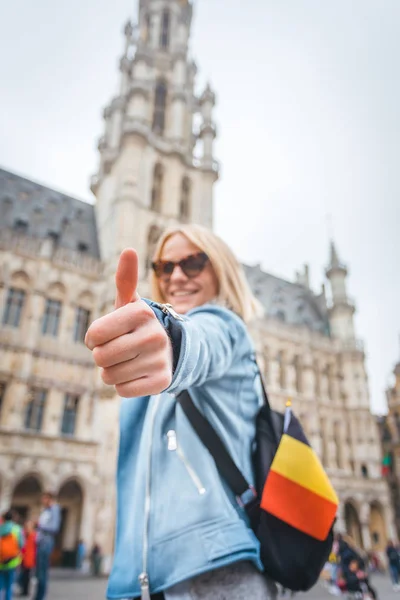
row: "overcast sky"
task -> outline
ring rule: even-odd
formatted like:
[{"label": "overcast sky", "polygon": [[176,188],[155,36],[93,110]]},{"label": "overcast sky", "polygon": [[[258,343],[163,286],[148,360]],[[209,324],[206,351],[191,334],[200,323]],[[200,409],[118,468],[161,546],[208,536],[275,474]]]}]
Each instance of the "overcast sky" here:
[{"label": "overcast sky", "polygon": [[[313,288],[319,292],[328,255],[329,238],[326,215],[331,213],[334,236],[341,259],[349,265],[349,293],[357,300],[356,334],[366,342],[373,410],[384,410],[384,394],[394,363],[399,360],[400,306],[399,264],[400,260],[400,168],[399,0],[214,0],[196,0],[191,49],[199,68],[199,86],[209,79],[217,93],[216,119],[219,137],[215,151],[222,164],[221,178],[215,189],[215,226],[244,262],[259,263],[270,272],[291,279],[304,262],[310,263]],[[93,200],[87,184],[97,165],[96,143],[103,130],[101,111],[118,88],[118,61],[123,49],[122,27],[128,18],[136,15],[136,0],[71,0],[62,3],[51,0],[14,0],[0,5],[0,165],[82,199]]]}]

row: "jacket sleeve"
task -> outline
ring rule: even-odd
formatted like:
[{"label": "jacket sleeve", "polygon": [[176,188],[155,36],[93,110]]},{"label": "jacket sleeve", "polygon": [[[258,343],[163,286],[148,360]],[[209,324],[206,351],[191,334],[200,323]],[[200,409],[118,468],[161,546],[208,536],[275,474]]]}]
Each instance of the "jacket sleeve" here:
[{"label": "jacket sleeve", "polygon": [[207,381],[218,379],[226,373],[234,360],[236,344],[245,338],[246,332],[244,323],[232,312],[216,305],[205,305],[190,312],[188,316],[177,318],[173,314],[168,316],[157,310],[159,306],[149,302],[155,313],[168,332],[172,343],[174,355],[174,370],[172,382],[166,391],[176,394],[187,388],[200,386]]}]

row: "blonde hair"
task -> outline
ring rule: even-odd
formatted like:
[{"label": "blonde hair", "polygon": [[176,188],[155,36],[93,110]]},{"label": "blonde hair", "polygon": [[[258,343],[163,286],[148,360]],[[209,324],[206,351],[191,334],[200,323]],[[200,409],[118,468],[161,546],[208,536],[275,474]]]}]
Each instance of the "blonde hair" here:
[{"label": "blonde hair", "polygon": [[[219,237],[208,229],[199,225],[192,224],[188,225],[177,225],[166,230],[161,236],[156,246],[153,261],[161,258],[163,248],[167,240],[178,233],[183,235],[203,252],[207,254],[218,281],[218,294],[216,302],[231,309],[247,323],[256,318],[261,316],[263,312],[261,305],[251,291],[247,281],[242,267],[227,244]],[[157,277],[152,271],[151,276],[152,299],[163,304],[165,300],[161,291]]]}]

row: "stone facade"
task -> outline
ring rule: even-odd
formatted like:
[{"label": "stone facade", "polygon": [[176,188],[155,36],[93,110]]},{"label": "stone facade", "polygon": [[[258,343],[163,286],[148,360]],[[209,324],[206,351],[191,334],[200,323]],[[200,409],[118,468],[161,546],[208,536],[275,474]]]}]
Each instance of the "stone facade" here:
[{"label": "stone facade", "polygon": [[[58,492],[63,511],[63,527],[57,540],[55,560],[71,561],[79,537],[89,545],[98,542],[106,555],[105,570],[109,566],[113,548],[115,504],[115,468],[118,440],[118,399],[111,388],[104,386],[82,341],[87,323],[112,309],[114,297],[114,273],[119,252],[126,246],[135,246],[140,256],[141,293],[146,294],[149,259],[160,231],[173,222],[196,222],[212,228],[212,196],[219,169],[212,150],[216,129],[213,120],[214,93],[208,85],[200,95],[195,94],[196,65],[187,56],[193,6],[185,0],[140,0],[138,26],[125,25],[125,49],[120,63],[121,85],[119,93],[104,110],[105,132],[99,141],[100,167],[90,183],[97,205],[86,204],[0,169],[0,308],[3,317],[0,338],[0,505],[3,510],[11,504],[23,515],[37,515],[41,490],[50,488]],[[381,458],[378,432],[369,408],[368,384],[363,346],[355,337],[353,318],[355,307],[346,292],[347,270],[332,243],[327,275],[331,299],[323,291],[317,295],[309,288],[307,268],[293,284],[263,272],[257,267],[245,267],[251,286],[265,308],[265,317],[253,326],[252,333],[273,406],[282,410],[289,395],[341,498],[338,528],[349,531],[360,545],[381,549],[393,530],[388,487],[380,475]]]},{"label": "stone facade", "polygon": [[388,388],[386,393],[388,408],[388,413],[385,417],[381,417],[378,421],[380,428],[383,453],[388,460],[387,471],[386,475],[390,488],[394,512],[397,537],[400,538],[400,361],[396,363],[393,372],[393,384]]}]

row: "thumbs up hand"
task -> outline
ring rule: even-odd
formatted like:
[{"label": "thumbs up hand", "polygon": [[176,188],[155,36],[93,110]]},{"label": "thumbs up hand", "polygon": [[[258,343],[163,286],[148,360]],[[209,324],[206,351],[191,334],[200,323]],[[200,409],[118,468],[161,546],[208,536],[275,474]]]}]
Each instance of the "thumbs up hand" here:
[{"label": "thumbs up hand", "polygon": [[116,290],[115,311],[94,321],[89,328],[85,338],[86,345],[92,351],[95,362],[102,370],[101,375],[104,383],[115,386],[117,393],[123,397],[136,397],[161,393],[170,385],[172,378],[172,347],[168,335],[150,307],[141,299],[137,292],[138,274],[138,259],[136,251],[132,249],[126,249],[121,254],[116,273]]}]

